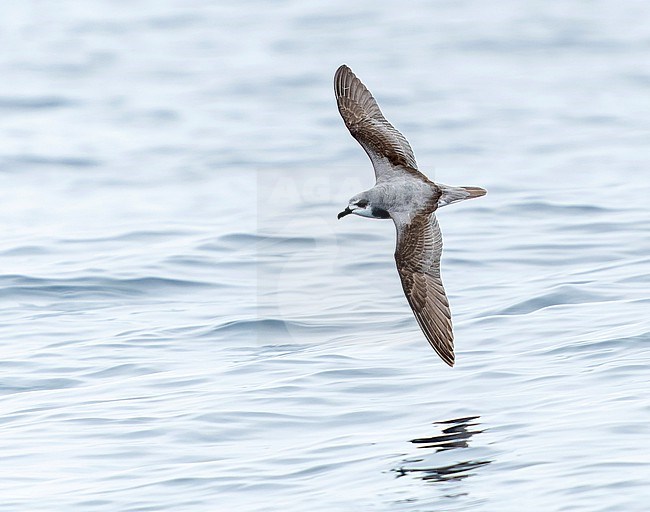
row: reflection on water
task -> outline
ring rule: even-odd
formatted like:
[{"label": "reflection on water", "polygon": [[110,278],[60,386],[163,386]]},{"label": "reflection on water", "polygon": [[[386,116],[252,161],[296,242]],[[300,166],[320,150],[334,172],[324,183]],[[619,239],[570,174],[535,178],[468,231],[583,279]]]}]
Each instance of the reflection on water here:
[{"label": "reflection on water", "polygon": [[472,416],[462,418],[438,422],[433,424],[447,426],[442,429],[442,435],[432,437],[413,439],[411,443],[425,445],[420,448],[435,448],[440,451],[456,448],[467,448],[469,439],[474,435],[484,431],[470,428],[477,426],[479,422],[472,422],[481,416]]},{"label": "reflection on water", "polygon": [[479,424],[477,420],[480,416],[465,417],[433,423],[436,428],[441,429],[441,433],[430,437],[417,438],[410,441],[420,448],[433,451],[433,452],[418,458],[405,459],[402,466],[395,470],[399,477],[409,474],[413,474],[418,478],[427,481],[441,482],[462,480],[473,474],[473,470],[491,463],[491,460],[479,459],[462,460],[452,463],[447,458],[443,464],[435,454],[451,450],[469,448],[469,441],[475,435],[485,431],[477,428]]}]

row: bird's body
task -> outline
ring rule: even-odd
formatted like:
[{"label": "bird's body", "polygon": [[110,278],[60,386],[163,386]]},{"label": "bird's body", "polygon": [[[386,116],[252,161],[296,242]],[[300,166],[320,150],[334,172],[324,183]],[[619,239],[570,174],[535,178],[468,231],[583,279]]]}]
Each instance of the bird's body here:
[{"label": "bird's body", "polygon": [[451,203],[484,195],[486,190],[476,187],[452,187],[432,182],[418,170],[414,155],[408,141],[384,117],[376,102],[368,90],[347,66],[343,65],[335,72],[334,85],[339,111],[349,131],[367,153],[375,169],[376,183],[374,187],[351,198],[345,210],[339,214],[339,218],[352,213],[365,217],[394,220],[397,231],[395,259],[406,297],[425,336],[434,349],[447,364],[454,365],[453,336],[450,310],[440,276],[440,257],[442,249],[442,236],[434,213],[436,209]]}]

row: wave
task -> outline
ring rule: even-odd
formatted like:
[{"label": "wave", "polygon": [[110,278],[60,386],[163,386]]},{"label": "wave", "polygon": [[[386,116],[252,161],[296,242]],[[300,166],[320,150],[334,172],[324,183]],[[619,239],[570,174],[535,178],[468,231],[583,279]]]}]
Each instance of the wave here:
[{"label": "wave", "polygon": [[91,277],[57,278],[39,278],[21,275],[5,275],[0,277],[0,292],[5,299],[23,299],[33,297],[49,297],[56,296],[62,298],[88,299],[115,296],[145,296],[151,294],[158,294],[162,291],[185,291],[189,289],[220,286],[213,283],[158,277],[125,278]]},{"label": "wave", "polygon": [[61,108],[78,105],[80,102],[61,96],[43,96],[21,97],[0,97],[0,110],[11,111],[19,111],[42,110]]}]

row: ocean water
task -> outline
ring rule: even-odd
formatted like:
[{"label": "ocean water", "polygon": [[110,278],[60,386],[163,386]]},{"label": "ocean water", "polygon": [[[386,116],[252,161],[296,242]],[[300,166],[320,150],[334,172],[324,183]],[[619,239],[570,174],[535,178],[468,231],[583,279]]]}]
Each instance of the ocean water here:
[{"label": "ocean water", "polygon": [[[650,11],[643,2],[517,1],[313,2],[109,1],[9,2],[0,4],[0,350],[0,511],[476,511],[646,511],[650,502],[650,399],[648,393],[650,350],[650,138]],[[448,369],[425,342],[403,296],[393,261],[394,229],[390,222],[335,217],[350,197],[374,183],[369,161],[340,121],[332,91],[332,74],[341,63],[348,63],[374,93],[387,117],[410,139],[421,169],[438,182],[486,187],[488,196],[441,209],[438,216],[445,240],[442,272],[454,315],[457,365]]]}]

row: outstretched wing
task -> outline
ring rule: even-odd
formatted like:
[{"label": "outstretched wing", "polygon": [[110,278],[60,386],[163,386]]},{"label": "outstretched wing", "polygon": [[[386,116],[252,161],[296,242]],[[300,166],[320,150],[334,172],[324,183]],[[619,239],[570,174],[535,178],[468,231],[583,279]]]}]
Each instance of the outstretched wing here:
[{"label": "outstretched wing", "polygon": [[440,260],[442,249],[442,236],[434,213],[417,215],[410,221],[401,222],[399,218],[394,219],[397,227],[397,245],[395,257],[403,289],[417,321],[430,344],[447,365],[453,366],[455,358],[454,356],[453,335],[450,309],[440,275]]},{"label": "outstretched wing", "polygon": [[367,153],[373,165],[378,182],[389,174],[396,172],[396,168],[417,170],[417,164],[412,150],[406,138],[386,120],[371,93],[346,65],[342,65],[336,72],[334,79],[334,86],[339,111],[349,131]]}]

